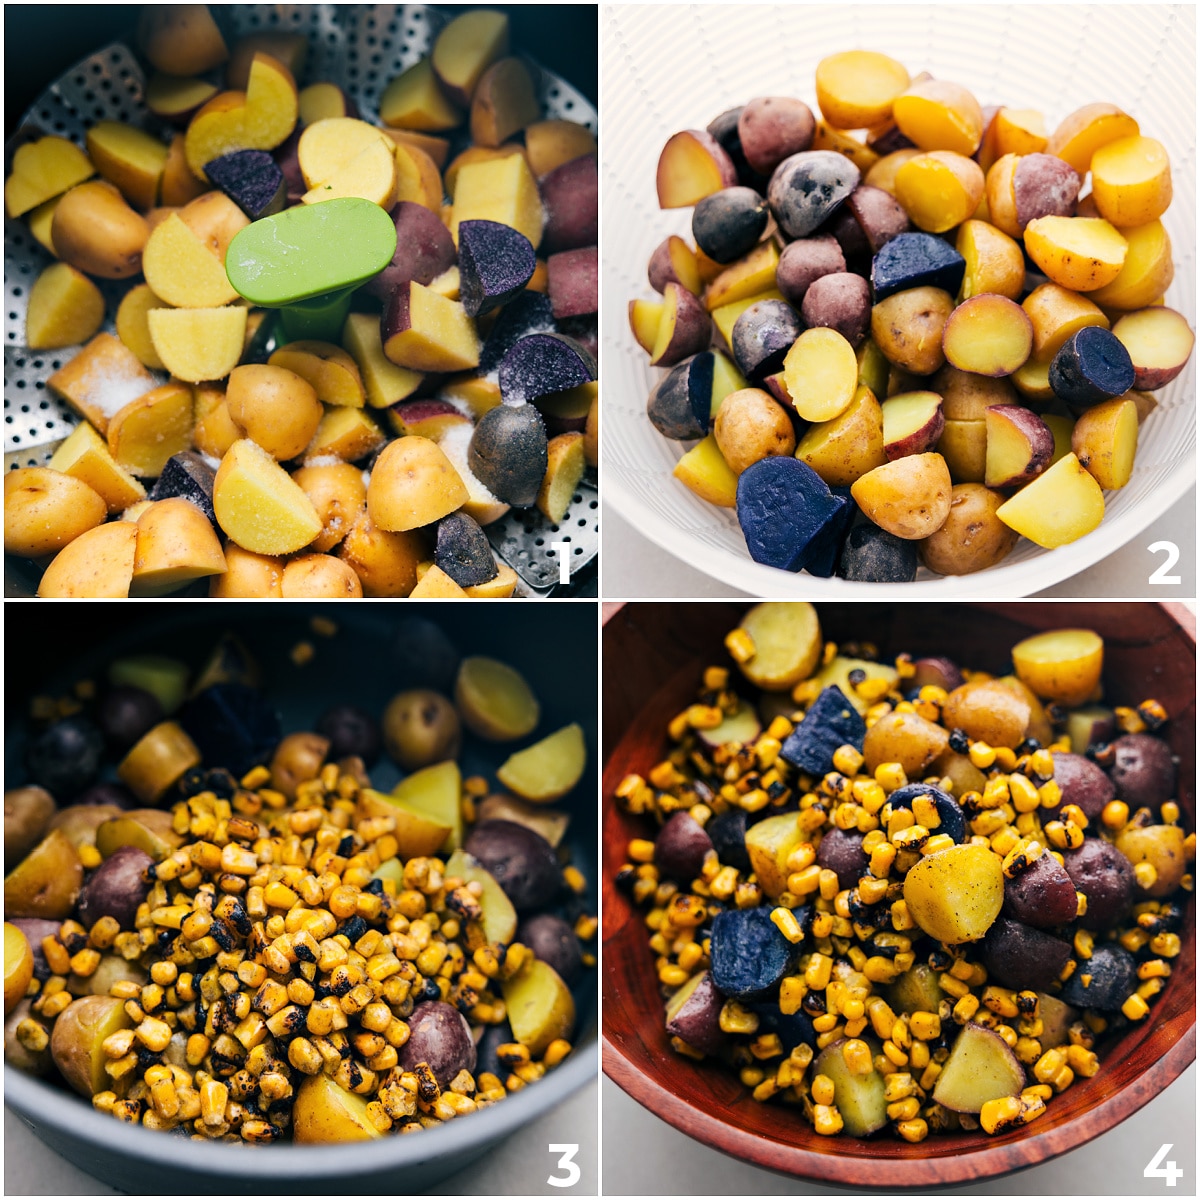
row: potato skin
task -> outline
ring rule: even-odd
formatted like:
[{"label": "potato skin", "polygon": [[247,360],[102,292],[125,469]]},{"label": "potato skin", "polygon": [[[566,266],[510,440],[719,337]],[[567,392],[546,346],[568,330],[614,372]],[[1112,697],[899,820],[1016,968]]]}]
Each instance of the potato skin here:
[{"label": "potato skin", "polygon": [[854,190],[860,179],[859,169],[845,157],[833,151],[805,151],[786,158],[776,167],[768,186],[768,200],[772,213],[783,231],[792,238],[804,237],[816,230]]},{"label": "potato skin", "polygon": [[882,763],[899,762],[911,780],[924,777],[932,763],[947,749],[950,734],[941,726],[914,713],[891,713],[877,720],[867,731],[862,748],[866,769],[872,772]]},{"label": "potato skin", "polygon": [[886,531],[900,538],[915,540],[926,538],[942,527],[950,513],[952,489],[949,471],[941,455],[934,453],[906,456],[874,469],[856,480],[851,487],[852,496],[867,517]]},{"label": "potato skin", "polygon": [[492,820],[478,823],[464,842],[464,850],[475,857],[493,875],[517,910],[522,913],[538,909],[553,899],[562,885],[557,856],[546,840],[527,827],[503,820]]},{"label": "potato skin", "polygon": [[57,810],[53,796],[44,788],[33,785],[5,791],[4,799],[4,849],[6,870],[17,864],[33,846],[44,837]]},{"label": "potato skin", "polygon": [[572,926],[559,917],[548,913],[542,913],[522,921],[517,930],[516,939],[554,969],[568,985],[572,984],[582,971],[582,948]]},{"label": "potato skin", "polygon": [[399,1052],[401,1070],[412,1071],[420,1062],[428,1065],[442,1088],[446,1090],[459,1071],[475,1072],[476,1050],[468,1022],[454,1006],[440,1001],[419,1003],[408,1019],[410,1036]]},{"label": "potato skin", "polygon": [[1030,705],[1017,694],[996,681],[968,682],[950,693],[943,708],[943,722],[950,729],[961,728],[972,740],[981,740],[993,747],[1005,746],[1014,749],[1026,736],[1031,714]]},{"label": "potato skin", "polygon": [[138,905],[144,900],[151,886],[143,877],[145,870],[153,861],[146,852],[134,846],[122,846],[90,874],[80,894],[78,902],[79,919],[87,929],[103,916],[112,916],[124,930],[132,929]]},{"label": "potato skin", "polygon": [[864,277],[847,272],[824,275],[812,283],[805,295],[801,310],[806,328],[820,326],[834,329],[856,347],[862,342],[870,326],[871,307],[869,285]]},{"label": "potato skin", "polygon": [[55,553],[85,532],[103,523],[107,517],[107,506],[97,492],[86,483],[62,472],[45,467],[27,467],[8,472],[5,477],[4,532],[4,552],[29,557],[39,557]]},{"label": "potato skin", "polygon": [[276,748],[270,765],[272,786],[290,798],[294,798],[299,784],[312,780],[318,775],[328,753],[330,744],[328,739],[316,733],[304,731],[288,735],[281,740]]},{"label": "potato skin", "polygon": [[1101,838],[1087,838],[1079,849],[1063,851],[1064,867],[1075,889],[1087,896],[1087,911],[1080,920],[1082,927],[1095,932],[1102,932],[1123,921],[1131,910],[1137,888],[1132,863],[1115,845]]},{"label": "potato skin", "polygon": [[667,819],[655,839],[654,863],[662,875],[678,883],[690,885],[691,881],[698,877],[708,852],[714,850],[714,845],[706,830],[687,812],[677,812]]},{"label": "potato skin", "polygon": [[1099,820],[1104,807],[1116,795],[1114,786],[1108,775],[1092,761],[1081,755],[1066,752],[1054,751],[1052,755],[1054,762],[1054,778],[1061,792],[1060,806],[1077,805],[1091,821]]},{"label": "potato skin", "polygon": [[873,339],[888,361],[918,375],[932,374],[945,364],[945,357],[942,348],[943,330],[954,306],[950,293],[939,288],[923,286],[894,293],[875,305],[871,314],[871,333]]},{"label": "potato skin", "polygon": [[733,393],[726,397],[717,413],[714,429],[717,444],[731,469],[740,474],[753,463],[772,455],[791,455],[795,449],[795,436],[791,421],[783,409],[767,392],[749,387]]},{"label": "potato skin", "polygon": [[776,286],[793,307],[801,305],[810,286],[818,279],[831,274],[845,272],[847,264],[840,245],[833,236],[826,234],[799,239],[789,243],[781,252],[776,271]]},{"label": "potato skin", "polygon": [[826,832],[822,838],[817,853],[817,864],[823,868],[832,870],[837,874],[839,889],[847,889],[855,887],[862,876],[867,873],[868,858],[862,848],[863,835],[855,831],[846,831],[835,827]]},{"label": "potato skin", "polygon": [[384,745],[389,756],[409,771],[456,757],[461,743],[461,727],[457,711],[446,697],[435,691],[424,689],[416,689],[399,693],[392,698],[384,712],[381,726]]},{"label": "potato skin", "polygon": [[51,229],[51,238],[60,259],[89,275],[110,279],[128,278],[140,272],[142,252],[149,236],[149,226],[145,219],[129,206],[117,188],[104,180],[92,180],[70,189],[55,208]]},{"label": "potato skin", "polygon": [[816,130],[815,117],[804,101],[788,97],[760,97],[750,101],[741,111],[737,123],[737,132],[742,152],[749,166],[758,173],[769,174],[787,157],[809,149]]},{"label": "potato skin", "polygon": [[965,575],[993,566],[1009,554],[1018,541],[1018,535],[996,517],[996,511],[1005,499],[1000,494],[977,483],[956,484],[951,490],[950,512],[943,526],[921,542],[920,551],[922,562],[930,569],[942,575]]},{"label": "potato skin", "polygon": [[1127,827],[1117,835],[1116,848],[1135,865],[1142,862],[1149,863],[1157,873],[1156,881],[1145,889],[1145,894],[1153,899],[1167,896],[1177,888],[1188,867],[1184,830],[1179,825],[1155,825],[1143,827]]},{"label": "potato skin", "polygon": [[1109,770],[1119,798],[1128,803],[1131,809],[1142,806],[1155,808],[1175,796],[1176,768],[1169,745],[1160,739],[1146,734],[1128,734],[1115,740],[1116,758]]}]

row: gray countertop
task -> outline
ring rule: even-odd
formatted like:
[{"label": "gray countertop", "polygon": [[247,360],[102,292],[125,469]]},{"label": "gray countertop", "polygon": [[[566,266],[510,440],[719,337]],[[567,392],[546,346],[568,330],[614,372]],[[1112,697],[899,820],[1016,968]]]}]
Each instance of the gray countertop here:
[{"label": "gray countertop", "polygon": [[[1166,512],[1158,522],[1089,569],[1036,595],[1051,598],[1142,598],[1156,600],[1189,598],[1196,596],[1196,492],[1194,488]],[[607,599],[642,598],[739,598],[746,594],[704,574],[649,541],[607,504],[603,513],[602,593]],[[1173,541],[1181,551],[1179,563],[1170,571],[1182,580],[1178,585],[1148,584],[1148,577],[1164,563],[1163,553],[1149,554],[1148,546],[1162,540]],[[895,588],[888,599],[903,599],[902,588]]]}]

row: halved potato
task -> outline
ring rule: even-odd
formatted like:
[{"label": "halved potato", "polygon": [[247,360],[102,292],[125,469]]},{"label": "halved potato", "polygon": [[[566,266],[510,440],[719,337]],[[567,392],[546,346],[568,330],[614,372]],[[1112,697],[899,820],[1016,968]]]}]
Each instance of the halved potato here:
[{"label": "halved potato", "polygon": [[586,765],[587,753],[582,727],[573,722],[531,746],[510,756],[497,772],[497,778],[508,788],[524,799],[539,803],[549,803],[566,795],[579,781]]}]

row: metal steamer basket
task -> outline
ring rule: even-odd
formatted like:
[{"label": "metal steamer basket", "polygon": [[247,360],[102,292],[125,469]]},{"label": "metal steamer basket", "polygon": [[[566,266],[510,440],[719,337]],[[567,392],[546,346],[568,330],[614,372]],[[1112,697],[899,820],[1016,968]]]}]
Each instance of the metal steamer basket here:
[{"label": "metal steamer basket", "polygon": [[[379,124],[379,100],[391,79],[429,53],[437,32],[449,18],[447,11],[424,5],[227,5],[216,15],[230,39],[255,32],[276,30],[306,34],[310,47],[300,86],[319,80],[335,82],[354,100],[363,119]],[[37,276],[53,261],[22,221],[5,218],[4,250],[4,469],[44,465],[81,418],[45,386],[49,376],[71,358],[75,350],[31,351],[24,344],[28,293]],[[87,128],[102,120],[122,121],[163,135],[172,128],[149,113],[144,100],[146,74],[134,51],[132,34],[95,52],[54,81],[24,116],[5,150],[6,170],[17,147],[33,137],[55,134],[84,147]],[[599,511],[595,469],[589,469],[560,525],[553,524],[536,509],[515,509],[485,529],[495,551],[520,576],[519,595],[570,594],[575,588],[561,585],[560,547],[570,560],[570,576],[577,576],[596,559],[599,549]],[[563,78],[533,63],[543,117],[569,119],[597,131],[597,113],[590,101]],[[6,558],[6,594],[29,595],[36,591],[37,569],[23,560]],[[106,301],[104,331],[115,334],[115,315],[122,296],[142,278],[96,281]],[[460,130],[452,155],[467,145],[467,135]],[[273,337],[258,348],[263,358],[275,348]]]}]

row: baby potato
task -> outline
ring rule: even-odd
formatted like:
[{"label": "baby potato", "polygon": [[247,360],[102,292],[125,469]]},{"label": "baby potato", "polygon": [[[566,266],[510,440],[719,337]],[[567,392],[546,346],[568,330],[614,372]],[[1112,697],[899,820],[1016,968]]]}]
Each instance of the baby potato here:
[{"label": "baby potato", "polygon": [[291,799],[295,798],[298,786],[317,777],[329,752],[330,744],[329,739],[313,732],[304,731],[287,735],[277,746],[270,765],[271,775],[271,786]]},{"label": "baby potato", "polygon": [[102,497],[89,485],[71,475],[45,467],[27,467],[10,471],[5,475],[4,544],[6,553],[32,557],[54,554],[82,534],[104,522],[107,517],[107,508]]},{"label": "baby potato", "polygon": [[914,713],[891,713],[877,721],[868,729],[864,738],[863,753],[866,769],[872,773],[883,763],[899,763],[910,779],[922,779],[931,765],[947,749],[950,734],[941,726]]},{"label": "baby potato", "polygon": [[312,550],[325,553],[341,543],[360,514],[366,510],[366,488],[359,468],[349,463],[330,463],[302,467],[291,474],[292,478],[308,496],[323,525],[322,531],[311,545]]},{"label": "baby potato", "polygon": [[33,976],[34,968],[34,956],[29,942],[24,932],[16,926],[6,921],[3,926],[4,934],[4,1012],[6,1017],[20,1003]]},{"label": "baby potato", "polygon": [[576,722],[561,729],[529,747],[510,756],[497,772],[499,781],[523,799],[538,803],[549,803],[561,798],[571,791],[579,781],[586,765],[587,754],[583,731]]},{"label": "baby potato", "polygon": [[818,616],[812,605],[804,602],[765,602],[752,607],[743,617],[739,628],[750,637],[754,653],[745,661],[739,661],[740,671],[751,683],[769,692],[784,692],[811,676],[821,661],[823,642]]},{"label": "baby potato", "polygon": [[334,599],[361,598],[363,594],[361,581],[352,567],[337,557],[321,553],[309,553],[293,559],[284,566],[281,586],[283,598],[316,597]]},{"label": "baby potato", "polygon": [[856,480],[851,487],[851,494],[865,515],[878,526],[900,538],[916,540],[928,537],[942,527],[951,512],[952,483],[945,459],[938,453],[908,455],[876,468]]},{"label": "baby potato", "polygon": [[1152,898],[1166,897],[1177,888],[1188,867],[1188,859],[1185,849],[1185,833],[1180,825],[1162,825],[1139,827],[1129,825],[1116,837],[1116,848],[1135,865],[1144,862],[1155,868],[1156,880],[1144,890],[1146,895]]},{"label": "baby potato", "polygon": [[128,205],[118,189],[106,181],[93,180],[74,187],[63,196],[55,209],[51,227],[51,239],[59,259],[90,275],[110,279],[125,279],[141,271],[141,258],[150,230],[147,221]]},{"label": "baby potato", "polygon": [[923,286],[894,293],[874,306],[871,316],[871,336],[889,362],[917,375],[928,375],[938,370],[946,362],[942,347],[943,332],[954,306],[950,293],[939,288]]},{"label": "baby potato", "polygon": [[1104,648],[1103,639],[1091,629],[1059,629],[1027,638],[1012,648],[1012,657],[1017,676],[1041,698],[1070,707],[1080,705],[1089,699],[1099,683],[1103,664]]},{"label": "baby potato", "polygon": [[1026,737],[1031,718],[1031,707],[1022,697],[998,681],[990,680],[965,683],[950,693],[943,708],[943,723],[950,728],[960,728],[973,740],[981,740],[989,746],[1015,748]]},{"label": "baby potato", "polygon": [[15,789],[6,790],[4,796],[4,850],[6,867],[14,865],[20,861],[28,851],[44,837],[56,812],[56,805],[53,797],[45,788],[31,785]]},{"label": "baby potato", "polygon": [[730,468],[738,475],[753,463],[772,455],[790,456],[795,450],[795,435],[791,422],[783,408],[765,391],[755,388],[744,388],[726,397],[717,413],[714,430],[717,445]]},{"label": "baby potato", "polygon": [[569,1037],[575,1022],[575,1005],[569,989],[550,965],[534,957],[515,976],[502,984],[502,992],[515,1039],[528,1047],[531,1055],[539,1056],[555,1039]]},{"label": "baby potato", "polygon": [[226,393],[229,415],[246,435],[279,461],[295,458],[303,452],[314,436],[324,411],[311,384],[300,376],[284,368],[261,364],[251,364],[237,367],[230,373]]},{"label": "baby potato", "polygon": [[426,689],[417,689],[399,693],[390,701],[383,714],[382,733],[385,749],[390,757],[409,771],[457,757],[461,739],[459,716],[449,701],[438,692]]},{"label": "baby potato", "polygon": [[50,1046],[55,1064],[69,1085],[78,1093],[88,1098],[108,1088],[112,1081],[104,1068],[109,1060],[103,1049],[103,1042],[110,1035],[133,1024],[122,1000],[112,996],[88,996],[74,1001],[62,1012],[54,1023]]},{"label": "baby potato", "polygon": [[904,898],[910,913],[920,928],[936,940],[952,945],[975,940],[984,935],[1000,913],[1004,897],[1004,877],[1000,858],[986,845],[965,844],[955,846],[923,857],[908,873],[904,881]]},{"label": "baby potato", "polygon": [[1003,560],[1016,545],[1019,536],[996,516],[996,511],[1005,500],[1001,494],[978,483],[961,483],[951,489],[950,512],[943,526],[921,542],[919,550],[922,562],[931,570],[943,575],[964,575],[988,568]]},{"label": "baby potato", "polygon": [[7,917],[37,917],[62,920],[70,914],[82,885],[83,869],[76,849],[60,830],[52,830],[4,879],[4,910]]}]

